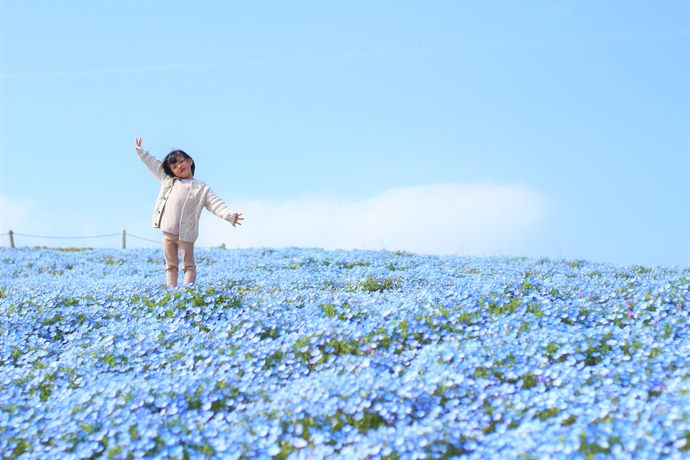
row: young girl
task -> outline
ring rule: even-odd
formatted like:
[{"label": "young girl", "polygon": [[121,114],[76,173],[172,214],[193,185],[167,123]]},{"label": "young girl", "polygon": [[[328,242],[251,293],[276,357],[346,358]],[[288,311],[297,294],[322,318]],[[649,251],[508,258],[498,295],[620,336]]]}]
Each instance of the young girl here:
[{"label": "young girl", "polygon": [[194,244],[198,236],[198,223],[203,206],[219,217],[235,225],[241,225],[242,215],[231,210],[222,200],[218,198],[204,182],[194,179],[195,164],[191,157],[181,150],[172,151],[162,162],[141,148],[142,138],[137,138],[136,143],[136,152],[141,160],[162,184],[155,207],[153,218],[153,227],[163,230],[163,247],[166,264],[166,281],[168,286],[176,288],[178,276],[178,248],[182,256],[182,269],[184,273],[184,281],[186,285],[195,283],[196,269],[193,252]]}]

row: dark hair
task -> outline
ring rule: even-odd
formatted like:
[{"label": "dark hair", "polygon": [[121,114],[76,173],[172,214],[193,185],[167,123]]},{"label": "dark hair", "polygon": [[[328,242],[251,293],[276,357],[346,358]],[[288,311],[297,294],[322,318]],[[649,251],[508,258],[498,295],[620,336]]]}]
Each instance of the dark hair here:
[{"label": "dark hair", "polygon": [[[176,177],[172,171],[170,167],[171,164],[175,164],[177,161],[177,156],[178,154],[182,156],[186,159],[192,160],[192,158],[182,150],[174,150],[167,155],[163,161],[163,167],[166,174],[172,177]],[[195,169],[195,162],[191,166],[192,177],[194,175]]]}]

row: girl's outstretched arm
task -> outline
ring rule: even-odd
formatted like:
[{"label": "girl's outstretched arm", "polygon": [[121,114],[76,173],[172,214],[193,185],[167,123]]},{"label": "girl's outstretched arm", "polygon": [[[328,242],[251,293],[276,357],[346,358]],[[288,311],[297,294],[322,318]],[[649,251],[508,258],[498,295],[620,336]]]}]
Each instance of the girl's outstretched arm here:
[{"label": "girl's outstretched arm", "polygon": [[146,150],[141,147],[142,143],[142,138],[135,139],[136,143],[136,151],[138,155],[141,160],[161,183],[165,180],[166,176],[165,172],[163,168],[162,161],[149,154]]},{"label": "girl's outstretched arm", "polygon": [[215,215],[229,222],[234,226],[242,224],[239,221],[245,219],[238,216],[242,215],[232,211],[209,187],[203,205],[205,207]]}]

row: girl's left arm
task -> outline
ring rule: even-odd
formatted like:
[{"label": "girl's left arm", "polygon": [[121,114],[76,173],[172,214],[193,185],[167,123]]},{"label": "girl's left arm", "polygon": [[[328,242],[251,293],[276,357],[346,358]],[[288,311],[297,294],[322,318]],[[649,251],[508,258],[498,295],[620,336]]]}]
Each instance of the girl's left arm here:
[{"label": "girl's left arm", "polygon": [[243,219],[240,214],[237,213],[232,210],[209,188],[206,194],[206,197],[204,205],[209,211],[221,218],[229,222],[234,226],[237,224],[242,225],[238,221]]}]

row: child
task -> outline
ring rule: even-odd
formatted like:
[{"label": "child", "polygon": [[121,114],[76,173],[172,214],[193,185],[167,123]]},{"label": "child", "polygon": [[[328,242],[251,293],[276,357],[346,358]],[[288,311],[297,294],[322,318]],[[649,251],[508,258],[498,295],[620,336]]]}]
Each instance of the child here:
[{"label": "child", "polygon": [[193,255],[194,243],[198,236],[198,223],[203,206],[219,217],[235,225],[241,225],[242,215],[231,210],[222,200],[218,198],[204,182],[194,179],[195,164],[191,157],[181,150],[172,151],[162,162],[141,148],[142,138],[137,138],[136,143],[136,152],[141,160],[162,184],[158,197],[153,217],[153,227],[163,230],[163,247],[166,264],[166,281],[168,286],[176,288],[178,276],[178,247],[182,257],[182,267],[185,285],[194,284],[196,276],[196,268]]}]

